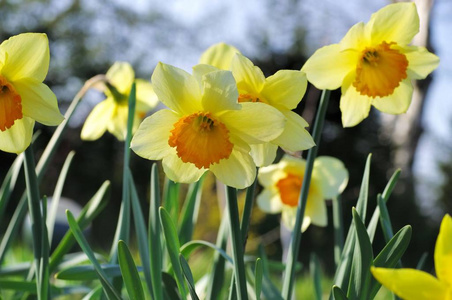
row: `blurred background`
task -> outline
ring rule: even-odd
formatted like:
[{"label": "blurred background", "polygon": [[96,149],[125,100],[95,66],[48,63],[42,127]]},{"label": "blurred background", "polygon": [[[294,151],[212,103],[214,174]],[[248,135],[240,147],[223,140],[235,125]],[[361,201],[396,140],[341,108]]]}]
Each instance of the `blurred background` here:
[{"label": "blurred background", "polygon": [[[133,65],[137,77],[149,80],[156,64],[160,61],[191,71],[191,67],[197,63],[202,52],[214,43],[225,42],[234,45],[268,76],[281,69],[299,69],[310,55],[321,46],[338,42],[352,25],[360,21],[368,22],[371,14],[391,2],[384,0],[369,1],[365,0],[257,0],[241,1],[173,0],[137,1],[115,0],[106,1],[72,0],[2,0],[0,4],[0,40],[22,32],[46,32],[50,40],[51,62],[46,82],[58,96],[61,112],[65,112],[71,100],[87,79],[97,74],[104,74],[115,61],[128,61]],[[404,259],[404,265],[414,267],[424,251],[429,253],[429,268],[432,268],[432,254],[440,222],[444,213],[452,213],[452,100],[446,86],[452,79],[451,63],[452,3],[448,0],[419,0],[418,7],[421,18],[421,32],[413,43],[426,46],[441,58],[440,66],[428,79],[418,83],[410,111],[406,115],[395,117],[381,114],[372,109],[370,116],[356,127],[345,129],[341,127],[339,105],[340,91],[333,92],[318,155],[331,155],[343,160],[350,173],[350,182],[342,197],[344,220],[347,227],[351,218],[351,207],[355,205],[367,155],[372,152],[371,179],[369,214],[375,209],[377,193],[381,193],[394,170],[402,168],[402,176],[388,204],[395,232],[408,223],[413,226],[413,237]],[[90,91],[79,106],[49,171],[41,186],[41,192],[51,196],[63,162],[69,151],[76,150],[76,155],[62,195],[84,205],[106,179],[113,182],[110,204],[93,224],[91,240],[98,249],[108,249],[113,237],[120,205],[122,172],[123,145],[108,133],[96,142],[80,141],[81,126],[92,108],[105,97],[97,91]],[[280,260],[279,216],[265,215],[255,206],[247,252],[254,253],[260,243],[264,244],[269,256]],[[333,273],[333,232],[330,207],[330,225],[325,228],[311,226],[303,236],[300,259],[306,263],[311,252],[317,252],[326,272]],[[220,220],[214,178],[207,176],[196,236],[214,242]],[[132,154],[131,165],[146,212],[151,162]],[[316,110],[320,92],[310,85],[297,110],[311,125]],[[36,129],[42,132],[34,146],[37,157],[41,154],[54,129],[37,124]],[[4,176],[16,156],[0,152],[0,181]],[[0,220],[0,235],[4,233],[9,219]],[[11,217],[16,204],[12,200],[8,207]],[[374,249],[379,251],[383,245],[377,243]],[[19,187],[16,191],[18,200],[22,191]],[[384,241],[379,231],[376,240]]]}]

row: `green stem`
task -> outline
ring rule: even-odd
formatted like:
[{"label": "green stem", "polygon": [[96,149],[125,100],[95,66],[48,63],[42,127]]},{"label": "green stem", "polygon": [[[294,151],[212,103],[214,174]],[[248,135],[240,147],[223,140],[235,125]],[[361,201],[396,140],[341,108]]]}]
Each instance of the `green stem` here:
[{"label": "green stem", "polygon": [[244,300],[248,299],[247,293],[245,271],[243,252],[243,242],[241,233],[240,228],[239,219],[239,215],[237,203],[237,189],[227,186],[226,189],[226,199],[229,218],[230,224],[230,230],[231,234],[233,255],[234,263],[234,272],[236,280],[237,291],[237,295],[239,300]]},{"label": "green stem", "polygon": [[334,236],[335,240],[334,253],[334,258],[336,267],[338,266],[340,261],[343,247],[344,243],[344,230],[343,226],[342,205],[341,200],[338,195],[337,197],[332,198],[333,218]]},{"label": "green stem", "polygon": [[321,97],[313,129],[313,138],[316,145],[309,150],[306,163],[306,167],[298,204],[295,225],[293,229],[290,247],[291,248],[288,254],[282,292],[283,299],[291,299],[294,281],[295,267],[298,256],[302,234],[300,230],[304,215],[311,178],[314,160],[317,155],[320,139],[326,112],[331,91],[327,90],[324,90]]}]

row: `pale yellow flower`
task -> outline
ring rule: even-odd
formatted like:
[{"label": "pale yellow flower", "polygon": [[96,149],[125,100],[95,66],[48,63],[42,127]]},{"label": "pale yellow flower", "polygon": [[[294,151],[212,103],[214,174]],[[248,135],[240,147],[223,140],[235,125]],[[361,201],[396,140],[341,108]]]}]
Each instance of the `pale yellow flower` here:
[{"label": "pale yellow flower", "polygon": [[159,63],[152,76],[154,89],[160,101],[171,109],[162,109],[145,119],[132,139],[131,147],[134,152],[143,157],[152,160],[162,160],[164,170],[168,178],[174,181],[188,183],[197,181],[203,173],[209,170],[224,184],[237,188],[244,188],[252,184],[255,177],[256,167],[250,155],[250,144],[254,144],[269,141],[280,135],[284,127],[284,118],[282,114],[265,104],[238,103],[238,94],[235,82],[231,72],[222,70],[208,73],[197,78],[176,67]]},{"label": "pale yellow flower", "polygon": [[49,87],[43,83],[48,71],[49,63],[49,46],[47,36],[41,33],[24,33],[10,38],[0,44],[0,150],[13,153],[21,153],[30,145],[35,121],[50,126],[59,125],[64,119],[59,110],[56,97]]},{"label": "pale yellow flower", "polygon": [[107,130],[115,136],[118,140],[123,141],[127,133],[128,107],[128,100],[133,81],[136,85],[136,106],[133,126],[132,131],[135,132],[146,113],[152,109],[157,105],[158,101],[157,97],[154,92],[151,83],[142,79],[135,79],[135,74],[131,64],[124,62],[116,62],[106,73],[107,84],[103,90],[107,98],[95,106],[86,120],[81,132],[81,138],[84,140],[95,140],[101,137]]},{"label": "pale yellow flower", "polygon": [[[201,57],[200,63],[207,64],[222,69],[230,69],[236,81],[239,94],[238,101],[241,103],[245,102],[256,103],[264,103],[276,109],[284,115],[286,119],[286,124],[281,135],[277,137],[269,143],[264,143],[251,146],[251,154],[253,158],[258,166],[265,166],[271,164],[275,159],[278,146],[286,150],[294,152],[308,149],[314,146],[315,144],[309,132],[305,129],[308,125],[307,121],[291,110],[295,109],[301,100],[306,90],[307,84],[306,76],[303,72],[292,70],[281,70],[271,76],[266,78],[261,70],[256,66],[247,58],[239,53],[237,49],[224,43],[220,43],[213,46],[206,50]],[[193,69],[196,74],[203,74],[216,69],[203,65],[199,65]]]},{"label": "pale yellow flower", "polygon": [[448,214],[443,217],[435,248],[434,258],[436,273],[436,278],[430,274],[419,270],[406,268],[398,269],[391,269],[371,267],[371,271],[373,275],[380,283],[400,297],[407,300],[448,300],[452,299],[452,218]]},{"label": "pale yellow flower", "polygon": [[372,15],[370,21],[365,24],[361,22],[353,26],[339,43],[326,46],[316,51],[308,60],[301,70],[307,73],[307,79],[320,89],[335,89],[341,86],[342,94],[340,102],[343,127],[355,126],[368,116],[371,105],[381,111],[390,114],[400,114],[406,112],[411,102],[413,88],[411,81],[415,79],[423,79],[438,66],[439,58],[422,47],[408,45],[419,30],[419,19],[415,4],[411,2],[389,4]]},{"label": "pale yellow flower", "polygon": [[[259,182],[264,188],[257,198],[257,203],[260,209],[268,213],[274,214],[281,213],[281,218],[284,225],[289,229],[293,229],[295,225],[296,213],[303,180],[305,171],[306,161],[300,158],[285,155],[279,163],[261,168],[258,175]],[[305,212],[301,230],[305,231],[311,223],[320,226],[327,226],[327,212],[325,200],[338,196],[345,188],[348,182],[348,172],[341,161],[335,158],[326,156],[321,156],[316,159],[314,163],[311,180]]]}]

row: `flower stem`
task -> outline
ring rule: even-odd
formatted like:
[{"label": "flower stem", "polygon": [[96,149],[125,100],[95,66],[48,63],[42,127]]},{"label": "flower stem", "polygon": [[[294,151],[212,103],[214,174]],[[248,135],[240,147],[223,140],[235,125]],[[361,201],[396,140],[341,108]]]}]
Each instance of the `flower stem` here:
[{"label": "flower stem", "polygon": [[338,195],[337,197],[332,198],[333,215],[334,237],[335,237],[334,256],[336,267],[338,266],[340,261],[343,247],[344,243],[344,233],[342,213],[342,205],[341,200]]},{"label": "flower stem", "polygon": [[309,150],[306,163],[306,167],[297,209],[296,220],[292,235],[290,246],[291,248],[288,254],[282,292],[283,299],[291,299],[294,281],[295,267],[298,256],[302,234],[300,229],[302,224],[308,195],[314,161],[318,150],[321,134],[323,127],[326,111],[328,104],[331,91],[327,90],[324,90],[321,97],[313,129],[313,138],[316,145]]}]

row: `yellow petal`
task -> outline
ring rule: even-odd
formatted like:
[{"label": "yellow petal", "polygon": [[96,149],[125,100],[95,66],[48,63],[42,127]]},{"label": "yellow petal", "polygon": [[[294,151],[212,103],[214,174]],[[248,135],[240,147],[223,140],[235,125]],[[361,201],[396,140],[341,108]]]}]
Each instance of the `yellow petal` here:
[{"label": "yellow petal", "polygon": [[236,84],[231,72],[222,70],[220,71],[210,72],[202,77],[203,88],[202,103],[204,110],[214,113],[219,113],[225,110],[239,110],[241,107],[238,101],[238,94]]},{"label": "yellow petal", "polygon": [[258,206],[263,212],[273,214],[279,213],[282,211],[282,207],[283,205],[279,195],[276,190],[270,189],[264,189],[257,197],[256,201]]},{"label": "yellow petal", "polygon": [[41,83],[45,78],[47,74],[49,65],[49,46],[46,34],[40,33],[24,33],[12,37],[5,41],[0,46],[0,52],[6,53],[5,58],[5,63],[2,69],[2,74],[9,79],[8,80],[13,82],[23,78],[31,78]]},{"label": "yellow petal", "polygon": [[[312,189],[313,185],[313,182],[311,182],[311,186],[308,197],[306,205],[305,214],[305,218],[309,217],[311,223],[315,225],[323,227],[327,226],[328,222],[327,213],[327,208],[325,203],[325,199],[322,196]],[[306,227],[302,227],[302,231],[305,231],[307,228],[307,224]]]},{"label": "yellow petal", "polygon": [[403,3],[397,3],[388,5],[373,14],[368,24],[366,24],[366,30],[370,36],[373,44],[379,44],[386,40],[387,43],[394,42],[400,45],[406,45],[410,43],[413,38],[419,31],[419,17],[417,12],[416,5],[412,2],[407,2]]},{"label": "yellow petal", "polygon": [[154,108],[158,103],[158,98],[154,91],[151,83],[145,80],[141,79],[135,79],[136,85],[136,111],[139,112],[145,113]]},{"label": "yellow petal", "polygon": [[55,95],[48,86],[36,80],[29,78],[14,82],[14,86],[22,99],[22,104],[23,114],[34,119],[40,123],[50,126],[59,125],[64,119],[59,110],[57,100]]},{"label": "yellow petal", "polygon": [[129,63],[125,62],[115,62],[106,73],[106,76],[109,81],[120,93],[124,95],[129,95],[132,84],[135,78],[135,74],[133,68]]},{"label": "yellow petal", "polygon": [[423,79],[427,77],[439,64],[439,57],[431,53],[424,47],[409,46],[404,48],[404,54],[409,62],[408,69],[407,68],[408,76],[412,79]]},{"label": "yellow petal", "polygon": [[239,137],[246,142],[250,144],[259,144],[263,142],[268,142],[274,139],[282,133],[285,123],[285,118],[278,110],[269,105],[262,103],[241,103],[242,109],[240,110],[232,110],[224,112],[221,116],[220,121],[224,123],[231,133]]},{"label": "yellow petal", "polygon": [[301,71],[305,72],[309,81],[310,82],[319,89],[335,89],[341,86],[347,74],[355,70],[358,59],[358,52],[348,50],[346,51],[341,51],[341,46],[338,44],[332,44],[318,49],[306,62]]},{"label": "yellow petal", "polygon": [[201,110],[201,95],[199,85],[195,78],[181,69],[160,62],[155,69],[152,76],[152,83],[159,100],[169,108],[184,115],[187,115]]},{"label": "yellow petal", "polygon": [[309,149],[315,145],[314,141],[309,133],[305,128],[309,124],[300,116],[292,111],[284,110],[286,111],[280,111],[283,113],[287,120],[282,134],[272,141],[274,143],[280,146],[286,150],[294,152]]},{"label": "yellow petal", "polygon": [[206,64],[211,65],[224,70],[229,70],[231,63],[232,59],[236,53],[241,53],[236,48],[230,45],[223,43],[218,43],[208,48],[201,56],[200,60],[200,64]]},{"label": "yellow petal", "polygon": [[348,172],[344,165],[340,160],[333,157],[325,156],[319,156],[314,162],[313,174],[312,175],[317,181],[322,194],[326,199],[331,199],[335,197],[341,193],[345,188],[348,182]]},{"label": "yellow petal", "polygon": [[251,149],[250,153],[256,165],[256,166],[260,167],[267,166],[274,162],[276,155],[278,147],[278,145],[274,144],[270,142],[271,143],[266,143],[260,144],[250,145]]},{"label": "yellow petal", "polygon": [[198,64],[192,68],[193,72],[193,75],[201,86],[203,76],[209,73],[221,70],[221,69],[215,67],[210,65],[204,64]]},{"label": "yellow petal", "polygon": [[398,114],[405,113],[408,109],[410,105],[412,97],[413,88],[412,87],[411,80],[405,78],[400,84],[394,91],[393,94],[383,98],[377,97],[372,100],[372,105],[376,107],[380,111],[391,114]]},{"label": "yellow petal", "polygon": [[287,155],[284,155],[280,162],[281,166],[281,168],[285,171],[283,172],[289,173],[303,177],[305,172],[306,165],[306,161],[304,159],[296,157],[291,156],[286,154]]},{"label": "yellow petal", "polygon": [[266,79],[261,94],[265,100],[266,99],[269,104],[277,108],[283,108],[291,110],[296,108],[306,91],[307,83],[306,75],[302,71],[288,70],[281,70]]},{"label": "yellow petal", "polygon": [[447,287],[434,277],[431,275],[425,272],[413,269],[390,269],[371,267],[371,271],[373,275],[380,283],[400,297],[407,300],[442,300],[447,299]]},{"label": "yellow petal", "polygon": [[271,165],[269,166],[263,167],[259,169],[258,178],[259,183],[265,188],[268,188],[272,186],[278,181],[286,176],[286,175],[281,168],[282,164],[278,162],[278,164]]},{"label": "yellow petal", "polygon": [[363,46],[369,43],[368,37],[366,35],[364,30],[365,26],[363,22],[360,22],[351,27],[339,44],[340,46],[340,50],[342,51],[350,49],[354,49],[357,50],[363,48]]},{"label": "yellow petal", "polygon": [[236,54],[232,60],[231,70],[237,83],[237,88],[241,91],[245,91],[248,93],[253,93],[258,94],[262,90],[265,81],[265,77],[261,70],[256,66],[246,57],[240,54]]},{"label": "yellow petal", "polygon": [[102,136],[105,132],[110,121],[114,113],[116,104],[112,98],[108,98],[96,105],[87,118],[82,129],[81,134],[81,139],[91,141],[96,140]]},{"label": "yellow petal", "polygon": [[28,117],[24,117],[21,119],[15,120],[14,125],[10,128],[5,131],[0,131],[0,150],[7,152],[14,153],[18,154],[24,151],[30,145],[32,138],[34,124],[34,120]]},{"label": "yellow petal", "polygon": [[348,75],[345,81],[348,83],[345,83],[342,89],[342,95],[340,101],[340,108],[342,116],[342,121],[343,127],[352,127],[360,123],[364,119],[368,116],[371,106],[371,98],[366,96],[360,95],[353,86],[349,83],[352,76]]},{"label": "yellow petal", "polygon": [[131,148],[137,155],[150,160],[159,160],[172,153],[171,148],[168,143],[170,132],[173,128],[175,123],[179,120],[179,116],[170,110],[164,109],[158,111],[145,119],[141,124],[131,141]]},{"label": "yellow petal", "polygon": [[245,188],[249,186],[253,183],[256,176],[256,167],[251,157],[248,152],[242,151],[238,151],[235,147],[228,158],[220,160],[219,163],[211,165],[209,169],[214,173],[218,180],[226,185],[239,189]]},{"label": "yellow petal", "polygon": [[[292,231],[293,231],[295,225],[296,219],[296,207],[291,207],[287,205],[283,205],[282,209],[281,220],[285,227]],[[304,228],[305,231],[309,225],[311,220],[310,220],[309,216],[306,216],[303,221],[302,228]]]},{"label": "yellow petal", "polygon": [[200,178],[207,170],[203,168],[199,170],[194,164],[190,163],[185,163],[178,157],[174,148],[170,148],[172,153],[172,154],[164,157],[162,161],[163,168],[166,175],[169,179],[176,182],[187,183],[192,183],[198,181]]},{"label": "yellow petal", "polygon": [[446,214],[443,219],[441,225],[435,248],[435,252],[434,255],[436,274],[439,280],[452,287],[452,223],[452,219],[450,215]]}]

